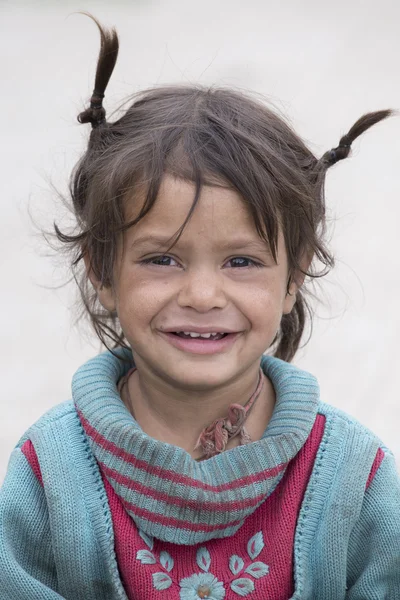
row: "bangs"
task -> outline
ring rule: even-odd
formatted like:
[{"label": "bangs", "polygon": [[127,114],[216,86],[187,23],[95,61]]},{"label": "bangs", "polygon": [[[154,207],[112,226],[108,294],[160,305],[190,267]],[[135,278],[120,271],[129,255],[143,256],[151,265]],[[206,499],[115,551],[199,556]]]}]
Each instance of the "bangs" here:
[{"label": "bangs", "polygon": [[129,184],[131,199],[138,195],[133,190],[141,190],[144,200],[138,216],[125,225],[125,229],[133,226],[150,211],[157,199],[163,177],[167,174],[194,184],[193,202],[186,218],[173,238],[173,245],[178,240],[199,202],[203,186],[220,187],[234,190],[238,192],[253,219],[258,235],[265,242],[275,261],[277,257],[277,242],[281,217],[279,208],[282,204],[278,190],[271,176],[267,174],[265,160],[261,160],[262,153],[239,137],[237,131],[218,126],[216,120],[211,118],[209,111],[199,111],[196,120],[183,126],[159,130],[148,148],[148,159],[142,166],[141,176],[136,170]]}]

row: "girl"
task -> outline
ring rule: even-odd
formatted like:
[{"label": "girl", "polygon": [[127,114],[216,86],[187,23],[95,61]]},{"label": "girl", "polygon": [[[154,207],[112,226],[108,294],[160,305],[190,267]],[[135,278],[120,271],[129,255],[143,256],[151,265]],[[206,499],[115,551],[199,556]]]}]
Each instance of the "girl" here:
[{"label": "girl", "polygon": [[329,167],[348,156],[353,140],[391,112],[386,110],[363,116],[334,149],[317,159],[283,120],[259,103],[235,91],[186,86],[160,88],[140,94],[119,120],[107,122],[102,102],[119,51],[117,34],[100,28],[101,48],[90,106],[78,119],[93,126],[87,150],[72,176],[71,192],[78,230],[69,236],[56,226],[57,237],[72,250],[72,268],[84,267],[78,280],[83,304],[100,339],[109,350],[82,366],[72,379],[73,400],[56,406],[27,431],[12,454],[0,501],[0,597],[6,599],[131,600],[196,599],[345,600],[400,599],[400,485],[393,456],[377,437],[352,418],[321,401],[315,377],[289,364],[299,345],[308,314],[303,292],[305,278],[324,274],[334,262],[324,242],[324,178]]}]

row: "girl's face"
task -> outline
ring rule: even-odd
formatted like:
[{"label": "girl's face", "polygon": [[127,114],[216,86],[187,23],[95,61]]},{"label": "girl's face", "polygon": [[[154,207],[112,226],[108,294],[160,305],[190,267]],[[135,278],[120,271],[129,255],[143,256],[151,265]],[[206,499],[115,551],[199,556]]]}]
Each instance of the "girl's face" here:
[{"label": "girl's face", "polygon": [[[132,349],[136,365],[142,372],[184,389],[204,391],[232,383],[251,369],[257,371],[261,355],[270,345],[278,330],[282,315],[291,311],[295,300],[295,289],[291,288],[292,295],[287,294],[288,268],[282,233],[278,245],[278,265],[274,261],[265,243],[258,235],[249,212],[236,191],[218,187],[204,187],[198,203],[178,242],[167,252],[171,239],[185,220],[194,198],[194,185],[167,175],[163,181],[157,201],[151,210],[138,224],[127,231],[116,269],[114,288],[98,289],[99,299],[108,311],[116,310],[124,333]],[[220,341],[176,335],[180,332],[207,333],[225,333]],[[127,218],[134,218],[139,210],[127,204]]]}]

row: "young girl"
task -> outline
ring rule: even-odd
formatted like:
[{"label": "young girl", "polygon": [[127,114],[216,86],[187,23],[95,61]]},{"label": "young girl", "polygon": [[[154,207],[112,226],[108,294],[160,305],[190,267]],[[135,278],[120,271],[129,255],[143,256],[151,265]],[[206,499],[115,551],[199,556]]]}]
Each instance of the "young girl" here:
[{"label": "young girl", "polygon": [[5,600],[125,600],[236,600],[242,597],[260,600],[394,600],[400,598],[400,485],[393,456],[376,436],[351,417],[321,401],[315,377],[289,364],[299,345],[308,313],[303,294],[304,278],[320,275],[334,263],[324,243],[324,178],[329,167],[348,156],[353,140],[391,111],[374,112],[361,118],[332,150],[317,159],[283,120],[259,102],[235,91],[190,86],[157,88],[139,95],[121,118],[108,122],[101,102],[118,54],[117,34],[100,28],[102,42],[91,104],[78,118],[93,127],[87,150],[72,176],[71,192],[78,230],[69,236],[56,226],[57,238],[71,248],[73,268],[82,266],[79,282],[83,303],[99,338],[109,350],[82,366],[72,379],[73,400],[56,406],[27,431],[12,454],[0,501],[0,597]]}]

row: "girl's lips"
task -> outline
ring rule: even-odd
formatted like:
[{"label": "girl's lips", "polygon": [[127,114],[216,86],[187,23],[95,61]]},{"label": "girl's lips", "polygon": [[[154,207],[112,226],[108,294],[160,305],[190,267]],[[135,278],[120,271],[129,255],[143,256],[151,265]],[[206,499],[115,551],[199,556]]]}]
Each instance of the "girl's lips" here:
[{"label": "girl's lips", "polygon": [[195,354],[209,355],[225,351],[231,347],[241,332],[226,334],[221,340],[211,340],[203,338],[183,338],[173,333],[168,333],[160,332],[160,335],[175,347],[183,351]]}]

